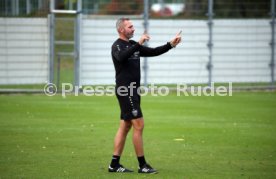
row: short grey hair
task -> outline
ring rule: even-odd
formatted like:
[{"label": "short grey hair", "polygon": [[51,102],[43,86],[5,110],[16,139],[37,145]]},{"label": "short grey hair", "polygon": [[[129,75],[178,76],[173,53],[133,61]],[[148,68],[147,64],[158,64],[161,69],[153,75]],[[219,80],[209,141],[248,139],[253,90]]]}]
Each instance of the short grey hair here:
[{"label": "short grey hair", "polygon": [[119,29],[123,27],[123,25],[124,21],[128,21],[131,19],[124,17],[122,17],[118,19],[116,23],[116,28],[118,32],[119,30]]}]

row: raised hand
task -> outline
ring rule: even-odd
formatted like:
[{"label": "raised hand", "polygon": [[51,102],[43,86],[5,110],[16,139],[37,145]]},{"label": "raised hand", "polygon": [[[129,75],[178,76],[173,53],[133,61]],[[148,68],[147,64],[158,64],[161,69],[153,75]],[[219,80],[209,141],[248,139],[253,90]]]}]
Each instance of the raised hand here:
[{"label": "raised hand", "polygon": [[139,41],[139,44],[142,45],[144,44],[144,42],[149,40],[150,38],[150,36],[148,35],[146,31],[145,31],[141,37]]},{"label": "raised hand", "polygon": [[182,33],[181,29],[176,35],[170,42],[170,43],[172,47],[176,47],[181,41],[181,31]]}]

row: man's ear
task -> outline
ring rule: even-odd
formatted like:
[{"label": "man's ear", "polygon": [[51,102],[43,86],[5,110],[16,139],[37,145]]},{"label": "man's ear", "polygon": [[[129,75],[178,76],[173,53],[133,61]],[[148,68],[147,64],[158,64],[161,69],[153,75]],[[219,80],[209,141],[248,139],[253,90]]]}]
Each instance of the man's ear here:
[{"label": "man's ear", "polygon": [[119,28],[119,32],[121,33],[124,32],[124,28]]}]

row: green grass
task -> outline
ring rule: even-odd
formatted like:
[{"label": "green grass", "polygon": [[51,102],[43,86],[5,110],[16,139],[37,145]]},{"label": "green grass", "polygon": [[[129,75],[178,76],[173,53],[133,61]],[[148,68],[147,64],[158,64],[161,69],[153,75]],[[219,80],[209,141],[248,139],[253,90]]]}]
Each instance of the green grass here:
[{"label": "green grass", "polygon": [[[232,97],[202,97],[184,96],[178,97],[174,94],[164,97],[146,96],[142,98],[142,106],[145,119],[144,139],[146,158],[150,164],[159,170],[159,175],[141,175],[136,172],[131,174],[109,174],[106,169],[111,159],[113,147],[113,139],[119,123],[119,109],[115,97],[105,96],[101,97],[71,96],[64,98],[59,95],[52,97],[48,97],[44,95],[0,95],[0,178],[159,178],[200,178],[276,178],[276,110],[276,93],[261,92],[257,93],[234,93]],[[125,166],[137,170],[137,164],[130,133],[121,161]],[[177,137],[185,140],[175,141]]]}]

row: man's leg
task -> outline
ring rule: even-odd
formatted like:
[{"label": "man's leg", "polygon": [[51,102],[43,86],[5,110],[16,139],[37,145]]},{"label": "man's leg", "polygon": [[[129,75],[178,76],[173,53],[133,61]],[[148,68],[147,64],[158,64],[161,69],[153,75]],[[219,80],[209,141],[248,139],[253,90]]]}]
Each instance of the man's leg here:
[{"label": "man's leg", "polygon": [[128,133],[131,128],[131,121],[121,120],[120,121],[120,125],[114,140],[114,150],[113,155],[120,156],[121,156],[121,155],[123,151],[126,139]]},{"label": "man's leg", "polygon": [[135,150],[137,157],[144,156],[143,141],[143,136],[142,138],[144,126],[144,122],[143,118],[139,118],[137,119],[131,120],[131,121],[133,128],[133,142]]},{"label": "man's leg", "polygon": [[132,122],[133,130],[133,142],[135,150],[139,164],[139,168],[138,172],[141,173],[157,173],[157,171],[148,164],[147,164],[144,156],[143,141],[143,134],[144,124],[144,120],[143,118],[139,118],[131,121]]},{"label": "man's leg", "polygon": [[120,164],[120,157],[123,151],[126,139],[128,133],[131,128],[131,124],[132,125],[130,121],[121,120],[120,123],[120,125],[114,140],[114,150],[111,162],[108,169],[109,172],[134,172],[131,170],[127,169]]},{"label": "man's leg", "polygon": [[132,120],[133,130],[133,142],[135,150],[139,164],[140,167],[144,166],[146,163],[145,157],[144,157],[143,140],[143,136],[144,122],[143,118],[137,118],[139,119]]}]

